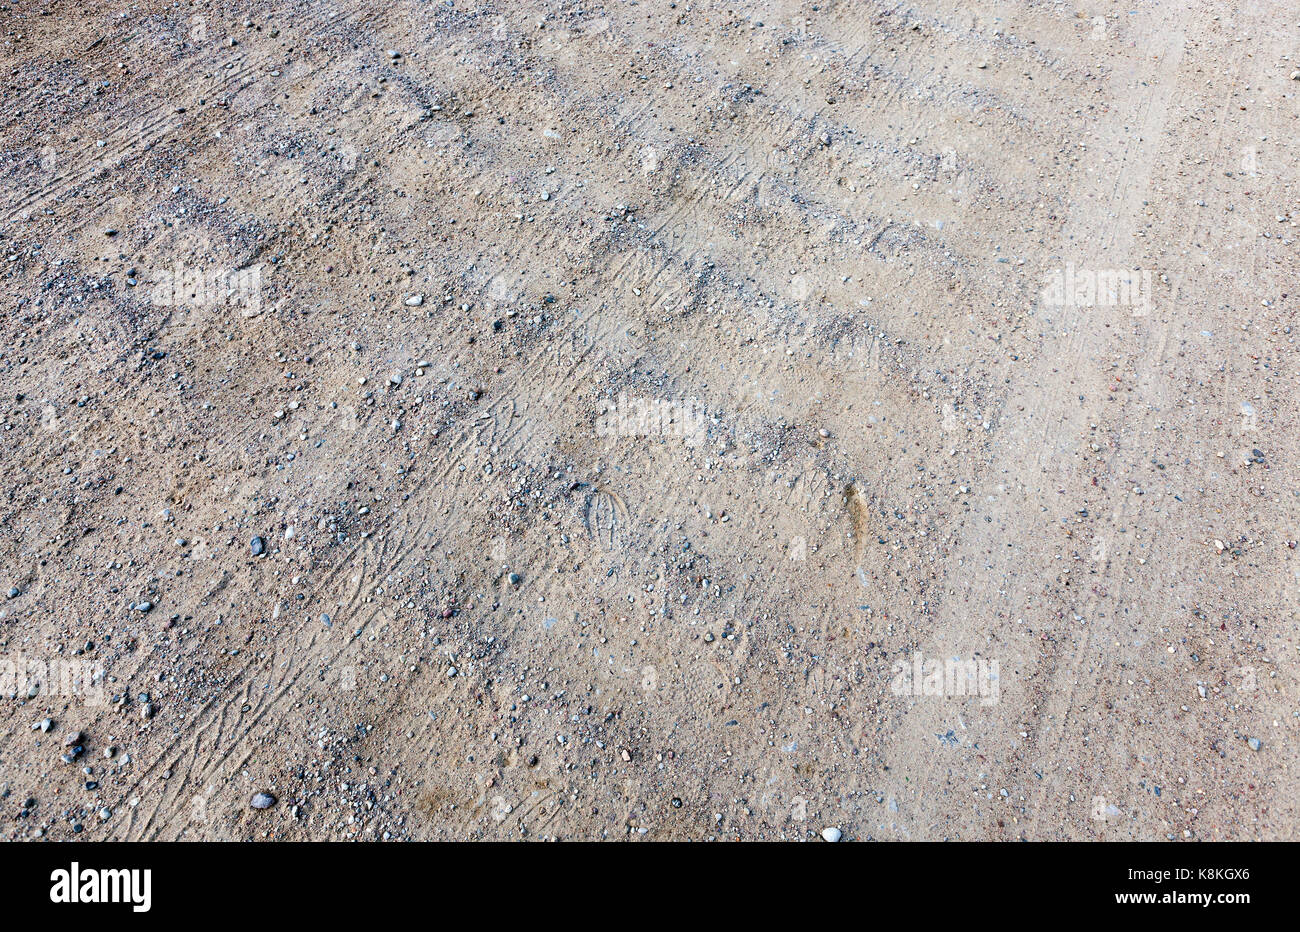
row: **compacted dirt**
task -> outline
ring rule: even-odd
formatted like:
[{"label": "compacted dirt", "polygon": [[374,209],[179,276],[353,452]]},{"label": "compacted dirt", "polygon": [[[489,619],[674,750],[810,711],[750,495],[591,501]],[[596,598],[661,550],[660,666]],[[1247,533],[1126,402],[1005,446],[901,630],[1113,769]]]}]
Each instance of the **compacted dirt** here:
[{"label": "compacted dirt", "polygon": [[0,829],[13,839],[1043,839],[1270,839],[1297,838],[1298,411],[1300,12],[1288,1],[915,2],[434,2],[120,3],[0,0],[0,387]]}]

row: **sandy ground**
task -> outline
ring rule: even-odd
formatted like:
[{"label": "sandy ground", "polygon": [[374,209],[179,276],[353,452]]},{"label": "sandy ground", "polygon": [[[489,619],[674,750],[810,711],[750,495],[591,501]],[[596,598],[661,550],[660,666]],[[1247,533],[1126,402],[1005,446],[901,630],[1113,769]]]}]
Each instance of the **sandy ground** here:
[{"label": "sandy ground", "polygon": [[124,3],[0,0],[4,102],[0,117],[0,492],[0,828],[8,839],[816,839],[832,827],[846,839],[1296,839],[1300,579],[1295,319],[1300,281],[1300,12],[1288,1],[910,3],[430,2]]}]

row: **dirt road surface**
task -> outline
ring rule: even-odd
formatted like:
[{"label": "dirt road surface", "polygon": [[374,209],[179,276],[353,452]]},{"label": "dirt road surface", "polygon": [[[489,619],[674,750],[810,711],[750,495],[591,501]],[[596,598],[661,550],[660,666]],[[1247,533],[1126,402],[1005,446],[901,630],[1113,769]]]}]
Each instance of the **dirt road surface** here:
[{"label": "dirt road surface", "polygon": [[121,3],[2,0],[0,154],[0,829],[8,839],[821,839],[867,840],[1296,839],[1300,508],[1296,312],[1300,302],[1300,12],[1288,1],[958,2],[466,2]]}]

